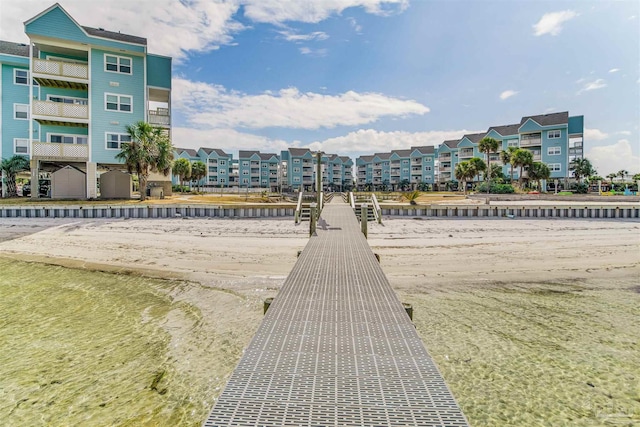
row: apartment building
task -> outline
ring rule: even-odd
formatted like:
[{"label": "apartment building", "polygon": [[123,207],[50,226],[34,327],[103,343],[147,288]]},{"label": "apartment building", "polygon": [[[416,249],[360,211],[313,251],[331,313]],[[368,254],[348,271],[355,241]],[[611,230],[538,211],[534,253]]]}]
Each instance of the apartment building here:
[{"label": "apartment building", "polygon": [[257,151],[240,150],[238,157],[239,186],[242,188],[265,188],[275,192],[279,187],[279,168],[280,160],[279,156],[273,153],[261,153]]},{"label": "apartment building", "polygon": [[417,188],[422,184],[433,185],[435,173],[435,150],[433,146],[421,146],[400,150],[396,150],[386,153],[377,153],[367,156],[361,156],[356,159],[357,173],[357,185],[358,189],[373,188],[386,188],[392,190],[403,188]]},{"label": "apartment building", "polygon": [[[25,22],[25,32],[30,41],[26,45],[0,41],[1,95],[0,157],[7,158],[17,154],[27,156],[31,161],[32,187],[37,188],[39,179],[45,176],[51,177],[51,197],[58,198],[74,197],[93,198],[98,197],[98,175],[110,171],[122,171],[124,165],[114,157],[120,152],[121,144],[130,141],[125,127],[142,120],[161,127],[170,135],[171,58],[147,53],[147,39],[100,28],[93,28],[80,25],[58,3]],[[121,189],[109,189],[109,195],[130,195],[130,184],[123,184]],[[56,179],[56,173],[67,174],[61,179]],[[32,191],[32,197],[39,197],[39,191]],[[84,181],[78,187],[78,180]],[[104,186],[110,185],[106,180]]]},{"label": "apartment building", "polygon": [[[310,191],[314,191],[317,161],[317,154],[306,148],[290,148],[281,152],[281,174],[282,184],[285,189]],[[353,187],[353,177],[352,172],[353,162],[349,157],[332,154],[321,153],[321,170],[323,187],[339,191]]]}]

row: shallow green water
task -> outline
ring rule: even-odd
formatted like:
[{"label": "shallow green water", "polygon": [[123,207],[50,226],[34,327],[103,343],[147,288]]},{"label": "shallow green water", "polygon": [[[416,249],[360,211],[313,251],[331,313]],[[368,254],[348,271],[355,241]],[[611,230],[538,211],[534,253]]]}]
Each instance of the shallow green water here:
[{"label": "shallow green water", "polygon": [[[199,308],[173,298],[176,289],[190,284],[97,272],[92,272],[38,264],[12,261],[0,258],[0,421],[0,425],[82,425],[157,426],[200,425],[212,403],[211,399],[215,389],[225,382],[223,378],[211,379],[198,366],[204,358],[200,355],[189,361],[195,368],[193,374],[185,373],[169,348],[173,338],[167,331],[169,319],[179,313],[182,325],[188,325],[188,334],[202,334]],[[229,364],[224,368],[231,371],[242,347],[227,345]],[[203,337],[203,344],[209,345],[217,337]]]},{"label": "shallow green water", "polygon": [[485,287],[460,290],[451,289],[401,296],[414,304],[414,322],[472,426],[640,426],[640,296],[635,278],[611,283],[565,283],[490,285]]}]

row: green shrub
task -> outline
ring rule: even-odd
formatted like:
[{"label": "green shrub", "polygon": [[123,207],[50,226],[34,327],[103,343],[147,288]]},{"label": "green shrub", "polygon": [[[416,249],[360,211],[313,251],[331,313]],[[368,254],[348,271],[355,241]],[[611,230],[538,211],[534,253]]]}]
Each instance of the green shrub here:
[{"label": "green shrub", "polygon": [[[495,194],[511,194],[515,192],[513,186],[510,184],[501,184],[491,182],[490,193]],[[481,183],[477,188],[478,193],[486,193],[487,189],[486,183]]]},{"label": "green shrub", "polygon": [[571,190],[577,194],[586,194],[588,191],[588,185],[585,183],[573,183],[570,188]]},{"label": "green shrub", "polygon": [[190,190],[188,186],[177,185],[175,184],[173,185],[172,186],[172,191],[175,192],[189,192]]}]

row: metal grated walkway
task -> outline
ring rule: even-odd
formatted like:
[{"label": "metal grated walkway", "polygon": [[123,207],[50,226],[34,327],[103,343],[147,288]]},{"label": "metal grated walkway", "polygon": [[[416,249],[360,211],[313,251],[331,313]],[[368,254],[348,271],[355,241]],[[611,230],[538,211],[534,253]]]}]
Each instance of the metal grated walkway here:
[{"label": "metal grated walkway", "polygon": [[392,289],[360,229],[359,224],[351,208],[336,197],[333,202],[325,206],[316,236],[311,238],[272,304],[254,337],[205,423],[205,427],[226,426],[467,426],[467,422],[401,304]]}]

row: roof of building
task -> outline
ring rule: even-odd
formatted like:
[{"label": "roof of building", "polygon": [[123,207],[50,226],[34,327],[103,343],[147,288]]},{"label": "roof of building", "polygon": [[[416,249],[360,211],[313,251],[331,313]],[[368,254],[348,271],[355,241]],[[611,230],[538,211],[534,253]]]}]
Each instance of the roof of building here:
[{"label": "roof of building", "polygon": [[216,152],[219,156],[229,156],[227,153],[220,149],[202,147],[201,149],[208,155],[212,153],[212,152]]},{"label": "roof of building", "polygon": [[488,129],[488,131],[495,130],[499,135],[504,136],[517,135],[520,124],[511,124],[509,125],[493,126]]},{"label": "roof of building", "polygon": [[392,154],[394,153],[401,157],[410,157],[412,150],[410,149],[404,149],[400,150],[392,150]]},{"label": "roof of building", "polygon": [[344,163],[348,162],[352,159],[350,157],[346,156],[339,156],[339,157],[343,162]]},{"label": "roof of building", "polygon": [[147,39],[142,37],[125,34],[118,32],[109,31],[101,28],[95,28],[84,26],[81,27],[90,35],[93,36],[106,38],[114,40],[119,41],[137,44],[143,45],[147,45]]},{"label": "roof of building", "polygon": [[541,115],[531,116],[526,116],[521,119],[520,125],[524,124],[528,119],[532,119],[537,123],[542,126],[548,126],[560,124],[568,124],[568,112],[564,112],[554,113]]},{"label": "roof of building", "polygon": [[301,156],[311,151],[307,148],[288,148],[289,152],[294,156]]},{"label": "roof of building", "polygon": [[274,153],[258,153],[262,161],[263,160],[269,160],[273,158],[274,157],[278,158],[278,156]]},{"label": "roof of building", "polygon": [[366,162],[372,162],[375,155],[363,155],[358,158]]},{"label": "roof of building", "polygon": [[389,153],[375,153],[374,155],[383,160],[388,159],[390,158],[392,153],[388,152]]},{"label": "roof of building", "polygon": [[174,148],[176,152],[181,153],[186,152],[189,156],[193,157],[197,157],[197,151],[193,149],[185,148],[176,148],[178,147]]},{"label": "roof of building", "polygon": [[486,132],[482,132],[484,133],[468,134],[464,135],[463,138],[467,138],[469,140],[473,143],[477,144],[486,134]]},{"label": "roof of building", "polygon": [[418,146],[414,147],[410,147],[412,152],[416,150],[423,154],[434,154],[435,152],[435,147],[433,146]]},{"label": "roof of building", "polygon": [[[27,57],[29,56],[29,44],[11,42],[9,41],[4,41],[0,40],[0,53],[11,55]],[[37,50],[34,47],[34,57]]]},{"label": "roof of building", "polygon": [[238,157],[241,158],[249,158],[255,154],[260,154],[259,151],[255,150],[239,150]]},{"label": "roof of building", "polygon": [[457,146],[460,140],[447,140],[443,142],[443,144],[450,148],[457,148]]}]

